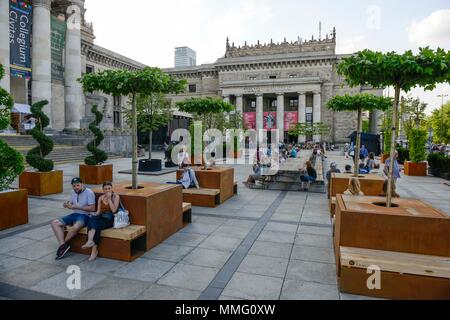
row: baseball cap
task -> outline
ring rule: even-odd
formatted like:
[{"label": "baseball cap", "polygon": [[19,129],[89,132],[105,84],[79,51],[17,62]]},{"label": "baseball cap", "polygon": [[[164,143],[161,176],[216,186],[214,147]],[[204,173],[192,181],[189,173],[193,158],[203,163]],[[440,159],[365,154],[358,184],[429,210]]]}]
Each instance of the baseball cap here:
[{"label": "baseball cap", "polygon": [[83,182],[81,178],[77,177],[78,178],[73,178],[71,182],[72,185],[76,184],[80,184],[78,183],[82,184]]}]

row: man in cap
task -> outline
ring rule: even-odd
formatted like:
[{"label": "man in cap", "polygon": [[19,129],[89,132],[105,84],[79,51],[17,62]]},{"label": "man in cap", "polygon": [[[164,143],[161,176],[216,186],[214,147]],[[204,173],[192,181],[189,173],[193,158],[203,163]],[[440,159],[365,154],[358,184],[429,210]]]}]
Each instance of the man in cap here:
[{"label": "man in cap", "polygon": [[334,161],[330,166],[330,170],[326,173],[326,177],[328,182],[329,183],[331,179],[331,174],[334,173],[341,173],[341,172],[337,167],[337,165]]},{"label": "man in cap", "polygon": [[[71,247],[69,243],[72,238],[76,236],[81,229],[87,225],[90,216],[95,210],[96,201],[94,192],[85,186],[83,182],[80,178],[74,178],[71,183],[73,190],[70,201],[64,203],[63,206],[65,209],[72,210],[72,214],[56,220],[52,221],[51,226],[59,243],[60,246],[57,251],[56,258],[58,260],[62,259],[67,253]],[[70,229],[64,238],[64,230],[66,226],[70,226],[74,227]]]}]

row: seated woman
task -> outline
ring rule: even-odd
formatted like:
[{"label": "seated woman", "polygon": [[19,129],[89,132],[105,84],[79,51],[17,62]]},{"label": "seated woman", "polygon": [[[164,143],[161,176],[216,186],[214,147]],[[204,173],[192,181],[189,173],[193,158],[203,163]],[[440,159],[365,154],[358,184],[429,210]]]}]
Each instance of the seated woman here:
[{"label": "seated woman", "polygon": [[262,177],[261,176],[262,171],[261,168],[261,164],[258,160],[253,166],[253,174],[250,174],[247,180],[242,183],[247,186],[252,186],[256,184],[256,180],[257,180]]},{"label": "seated woman", "polygon": [[97,212],[90,216],[87,226],[88,232],[88,239],[86,243],[82,248],[85,249],[92,248],[91,257],[90,255],[89,261],[93,261],[97,258],[98,252],[98,246],[100,239],[101,231],[112,228],[114,224],[114,216],[118,211],[120,204],[120,196],[113,192],[113,186],[111,182],[105,182],[103,185],[103,191],[104,193],[98,200]]},{"label": "seated woman", "polygon": [[359,166],[359,174],[364,174],[362,175],[369,174],[369,172],[366,168],[364,164],[365,163],[361,163]]},{"label": "seated woman", "polygon": [[317,173],[315,169],[313,167],[311,162],[309,161],[307,161],[305,165],[306,165],[306,168],[305,173],[301,178],[301,190],[306,191],[308,191],[311,183],[315,182],[317,179]]},{"label": "seated woman", "polygon": [[196,177],[195,171],[191,168],[189,164],[184,163],[182,164],[183,170],[182,178],[178,180],[175,182],[166,182],[169,184],[175,184],[182,185],[184,190],[185,189],[189,189],[193,188],[200,189],[200,187],[198,181]]},{"label": "seated woman", "polygon": [[344,193],[344,195],[353,196],[364,196],[364,194],[361,190],[361,188],[360,183],[358,179],[354,177],[352,177],[349,181],[349,185],[347,190]]},{"label": "seated woman", "polygon": [[[396,185],[394,181],[391,187],[392,193],[392,197],[395,198],[400,198],[400,196],[396,191]],[[380,195],[380,197],[385,197],[387,196],[388,184],[388,180],[386,180],[383,185],[383,194]]]}]

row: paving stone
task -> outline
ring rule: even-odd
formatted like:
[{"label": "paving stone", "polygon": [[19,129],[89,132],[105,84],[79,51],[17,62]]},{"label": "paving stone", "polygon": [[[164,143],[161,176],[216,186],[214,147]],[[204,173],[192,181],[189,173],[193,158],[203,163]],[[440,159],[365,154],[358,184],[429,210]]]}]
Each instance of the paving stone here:
[{"label": "paving stone", "polygon": [[149,283],[138,281],[126,279],[116,278],[108,278],[98,283],[93,287],[87,290],[81,294],[77,296],[77,299],[88,300],[130,300],[134,299],[144,292],[148,287]]},{"label": "paving stone", "polygon": [[239,267],[237,271],[244,273],[248,273],[274,277],[284,278],[285,276],[288,263],[289,260],[287,259],[272,257],[268,257],[252,255],[248,254],[245,258]]},{"label": "paving stone", "polygon": [[164,244],[180,245],[185,246],[189,246],[194,247],[198,246],[201,242],[205,240],[207,237],[206,235],[202,235],[189,233],[182,233],[180,232],[175,234],[169,238],[165,241],[164,240]]},{"label": "paving stone", "polygon": [[232,252],[213,250],[200,248],[196,248],[181,261],[186,264],[215,268],[222,268],[224,264],[228,261],[232,253]]},{"label": "paving stone", "polygon": [[70,252],[63,258],[65,259],[58,260],[54,259],[56,258],[56,254],[57,253],[53,252],[37,261],[41,262],[60,266],[65,267],[73,265],[79,265],[83,262],[87,260],[90,256]]},{"label": "paving stone", "polygon": [[34,240],[43,240],[49,237],[54,235],[53,231],[50,226],[45,226],[39,228],[24,232],[24,233],[19,234],[20,237],[27,238]]},{"label": "paving stone", "polygon": [[172,268],[175,264],[170,262],[140,258],[118,269],[114,274],[114,276],[142,281],[153,282],[157,281]]},{"label": "paving stone", "polygon": [[236,272],[224,290],[222,295],[244,299],[253,300],[278,300],[280,294],[283,282],[282,278],[278,278],[265,276]]},{"label": "paving stone", "polygon": [[242,239],[233,238],[219,235],[217,236],[213,234],[209,237],[203,242],[199,245],[199,248],[211,249],[215,250],[228,251],[226,252],[233,251],[239,246],[242,241]]},{"label": "paving stone", "polygon": [[163,285],[188,289],[193,290],[201,291],[205,290],[217,273],[218,269],[190,265],[179,263],[168,273],[157,282],[158,284]]},{"label": "paving stone", "polygon": [[80,265],[80,269],[81,267],[82,271],[89,272],[93,272],[103,274],[110,274],[127,265],[127,263],[122,261],[115,260],[102,258],[97,258],[96,260],[92,262],[87,260],[84,260]]},{"label": "paving stone", "polygon": [[320,227],[310,226],[300,225],[298,228],[297,234],[298,233],[306,234],[321,235],[328,236],[332,236],[332,228],[330,227]]},{"label": "paving stone", "polygon": [[298,224],[301,218],[300,215],[291,215],[280,213],[276,213],[271,217],[271,221],[278,221],[285,222],[294,223]]},{"label": "paving stone", "polygon": [[11,256],[4,255],[0,255],[0,273],[6,272],[20,267],[31,262],[28,260]]},{"label": "paving stone", "polygon": [[286,279],[295,280],[310,282],[316,282],[318,283],[335,285],[337,284],[336,271],[336,267],[331,264],[314,262],[295,260],[290,260],[286,276]]},{"label": "paving stone", "polygon": [[288,259],[290,257],[293,244],[284,243],[280,243],[263,241],[257,240],[254,244],[248,254],[263,256],[268,257],[276,257]]},{"label": "paving stone", "polygon": [[65,270],[65,268],[58,266],[37,262],[32,261],[19,267],[4,273],[0,273],[0,282],[7,283],[16,286],[24,288],[30,288],[35,285],[41,281],[49,278]]},{"label": "paving stone", "polygon": [[294,245],[292,253],[291,259],[309,261],[326,263],[335,264],[335,259],[334,250],[327,248],[312,247],[306,246],[300,246]]},{"label": "paving stone", "polygon": [[291,233],[296,232],[298,227],[297,225],[280,223],[270,222],[269,222],[264,229],[266,231],[288,232]]},{"label": "paving stone", "polygon": [[167,244],[163,243],[154,248],[150,251],[146,253],[142,256],[144,258],[162,260],[172,262],[178,262],[182,260],[187,254],[193,250],[193,247],[184,246]]},{"label": "paving stone", "polygon": [[268,231],[263,231],[258,238],[259,241],[264,241],[280,243],[286,243],[290,244],[294,243],[295,237],[295,233],[284,232]]},{"label": "paving stone", "polygon": [[188,233],[193,233],[205,235],[209,235],[218,229],[218,225],[215,225],[200,223],[195,222],[182,229],[181,232]]},{"label": "paving stone", "polygon": [[30,260],[37,260],[43,257],[48,255],[53,252],[56,254],[57,247],[50,243],[46,242],[39,242],[33,241],[33,243],[17,249],[8,252],[8,254],[13,256]]},{"label": "paving stone", "polygon": [[13,236],[2,239],[0,239],[0,254],[7,253],[16,249],[29,245],[33,244],[34,242],[33,240],[16,236]]},{"label": "paving stone", "polygon": [[325,248],[333,248],[333,242],[331,237],[327,236],[318,235],[306,234],[297,234],[295,241],[295,245],[302,246],[309,246]]},{"label": "paving stone", "polygon": [[196,300],[200,295],[202,291],[198,291],[186,289],[172,287],[155,284],[151,284],[149,288],[147,289],[135,299],[140,300]]},{"label": "paving stone", "polygon": [[220,226],[213,234],[214,236],[231,237],[239,239],[243,239],[247,236],[250,231],[251,228],[243,228],[227,226]]},{"label": "paving stone", "polygon": [[339,293],[338,289],[336,285],[331,285],[309,282],[290,280],[286,280],[284,283],[280,299],[283,300],[339,300]]}]

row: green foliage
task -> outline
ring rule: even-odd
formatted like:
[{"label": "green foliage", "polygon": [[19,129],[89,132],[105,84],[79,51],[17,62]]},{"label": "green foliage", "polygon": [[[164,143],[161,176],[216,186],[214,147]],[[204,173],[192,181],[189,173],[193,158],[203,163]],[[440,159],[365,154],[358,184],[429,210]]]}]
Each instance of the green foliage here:
[{"label": "green foliage", "polygon": [[137,94],[150,95],[154,93],[179,93],[184,91],[187,84],[185,80],[177,80],[164,73],[161,69],[147,67],[139,71],[117,70],[106,70],[99,73],[94,73],[86,74],[79,80],[82,85],[85,92],[91,93],[95,91],[100,91],[113,96],[127,96],[131,94]]},{"label": "green foliage", "polygon": [[92,156],[85,158],[85,165],[98,165],[103,163],[107,161],[108,157],[106,153],[102,150],[98,148],[98,147],[104,139],[104,136],[102,132],[98,127],[102,121],[103,117],[102,113],[98,111],[98,106],[94,105],[90,111],[95,115],[95,119],[89,126],[90,131],[95,135],[95,139],[87,145],[87,150],[92,153]]},{"label": "green foliage", "polygon": [[434,89],[437,83],[450,82],[450,52],[440,48],[435,51],[427,47],[419,49],[419,54],[415,55],[412,51],[407,51],[403,54],[398,54],[394,52],[385,53],[368,50],[361,51],[354,55],[344,59],[338,66],[337,70],[339,74],[344,76],[348,84],[352,86],[367,85],[379,88],[383,88],[389,86],[395,86],[407,92],[418,85],[428,90]]},{"label": "green foliage", "polygon": [[450,102],[446,103],[443,108],[444,109],[440,108],[436,109],[428,119],[427,121],[428,125],[432,128],[434,133],[433,138],[434,143],[446,143],[446,144],[450,143]]},{"label": "green foliage", "polygon": [[193,114],[196,116],[196,120],[201,120],[206,131],[207,130],[212,128],[216,128],[215,120],[219,120],[224,117],[224,113],[230,112],[235,109],[233,105],[222,100],[222,99],[208,97],[206,98],[192,98],[181,101],[177,103],[177,108],[181,111]]},{"label": "green foliage", "polygon": [[329,134],[330,130],[330,127],[322,123],[315,123],[311,124],[303,123],[298,123],[289,130],[288,134],[295,137],[302,136],[307,136],[324,135]]},{"label": "green foliage", "polygon": [[370,121],[368,120],[363,120],[362,125],[362,132],[365,133],[369,133],[370,131]]},{"label": "green foliage", "polygon": [[433,153],[428,156],[428,162],[432,170],[432,171],[444,173],[450,173],[450,157],[446,156],[445,154],[439,153]]},{"label": "green foliage", "polygon": [[398,160],[398,161],[400,164],[404,164],[405,162],[410,160],[410,150],[399,145],[397,145],[396,150],[397,150],[399,155]]},{"label": "green foliage", "polygon": [[54,146],[53,140],[44,134],[43,130],[49,125],[49,119],[42,110],[48,103],[48,101],[44,100],[36,103],[32,105],[31,110],[33,117],[37,119],[36,127],[31,131],[31,134],[35,140],[40,144],[36,147],[29,151],[26,157],[26,160],[29,165],[36,169],[40,172],[49,172],[54,169],[54,165],[53,161],[45,159],[46,156],[50,154],[53,150]]},{"label": "green foliage", "polygon": [[413,128],[417,129],[421,128],[426,118],[425,112],[427,107],[427,104],[421,102],[420,99],[414,99],[410,97],[408,98],[402,98],[401,100],[400,107],[401,121],[407,137],[410,132]]},{"label": "green foliage", "polygon": [[[24,159],[20,152],[17,151],[0,139],[0,192],[8,189],[18,175],[20,175],[24,170]],[[7,128],[10,122],[10,112],[13,106],[13,100],[7,91],[0,87],[0,130]],[[3,66],[0,63],[0,80],[3,78],[4,74]]]},{"label": "green foliage", "polygon": [[409,131],[408,141],[409,139],[410,160],[415,163],[418,163],[426,160],[427,156],[426,155],[427,132],[423,130],[417,129],[413,129]]},{"label": "green foliage", "polygon": [[[171,111],[170,104],[168,100],[166,100],[165,95],[161,93],[154,93],[149,95],[138,95],[136,101],[136,107],[138,123],[138,128],[143,132],[147,132],[156,131],[163,126],[167,125],[167,124],[171,117]],[[129,123],[131,117],[130,112],[126,112],[125,115]]]},{"label": "green foliage", "polygon": [[393,105],[392,99],[383,97],[379,97],[371,94],[359,94],[355,95],[351,95],[337,96],[331,99],[327,104],[328,108],[338,112],[347,111],[359,111],[357,110],[365,111],[380,110],[384,111]]}]

